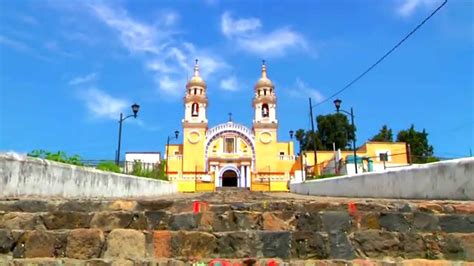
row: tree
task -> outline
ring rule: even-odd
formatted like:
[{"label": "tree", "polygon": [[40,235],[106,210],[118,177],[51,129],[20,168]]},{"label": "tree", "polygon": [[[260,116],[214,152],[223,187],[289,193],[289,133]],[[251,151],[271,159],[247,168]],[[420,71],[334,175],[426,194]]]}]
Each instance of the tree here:
[{"label": "tree", "polygon": [[317,141],[317,148],[321,150],[332,150],[334,142],[337,148],[340,148],[344,150],[348,148],[355,135],[356,128],[350,124],[346,115],[339,113],[335,113],[337,114],[321,115],[317,116],[317,126],[318,130],[316,135]]},{"label": "tree", "polygon": [[377,134],[370,139],[372,141],[391,142],[393,142],[393,137],[392,130],[385,125],[383,125],[378,134]]},{"label": "tree", "polygon": [[300,144],[300,148],[303,150],[305,149],[307,145],[306,138],[306,132],[302,129],[298,129],[295,134],[295,137],[296,139],[299,143]]},{"label": "tree", "polygon": [[424,128],[421,132],[415,130],[413,123],[410,128],[406,130],[401,130],[397,135],[397,141],[402,142],[407,142],[410,146],[412,161],[414,163],[425,163],[437,161],[439,160],[433,156],[433,146],[429,145],[428,134]]}]

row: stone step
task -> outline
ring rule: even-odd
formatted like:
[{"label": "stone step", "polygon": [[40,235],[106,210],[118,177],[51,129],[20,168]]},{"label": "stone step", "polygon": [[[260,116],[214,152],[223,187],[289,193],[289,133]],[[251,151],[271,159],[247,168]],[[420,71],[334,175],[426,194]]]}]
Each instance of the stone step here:
[{"label": "stone step", "polygon": [[107,265],[134,266],[138,265],[157,266],[208,266],[266,266],[297,266],[320,265],[361,266],[359,265],[382,266],[415,266],[419,265],[428,266],[472,266],[472,263],[464,261],[432,260],[422,259],[405,259],[401,258],[393,259],[369,259],[339,260],[291,260],[287,261],[271,258],[247,259],[211,259],[207,258],[203,259],[187,260],[165,259],[100,259],[80,260],[64,258],[60,259],[52,258],[14,259],[0,257],[0,265],[24,266],[39,265],[57,266],[64,265],[84,266]]},{"label": "stone step", "polygon": [[141,230],[164,230],[177,231],[181,230],[215,232],[257,230],[278,231],[314,231],[329,232],[335,230],[350,232],[371,229],[381,229],[392,232],[428,232],[467,233],[474,232],[474,214],[438,214],[423,212],[379,212],[359,211],[351,213],[350,211],[317,211],[309,212],[277,211],[248,211],[230,210],[226,208],[197,212],[186,212],[177,214],[169,211],[112,211],[90,212],[72,212],[64,211],[40,213],[14,212],[0,213],[0,228],[19,230],[47,229],[51,230],[89,228],[98,228],[105,231],[121,228],[125,228]]},{"label": "stone step", "polygon": [[[302,212],[327,211],[342,211],[347,210],[385,212],[421,212],[441,214],[445,213],[450,214],[454,213],[459,214],[474,214],[474,202],[426,201],[395,201],[349,199],[329,200],[301,200],[258,197],[251,193],[253,198],[245,200],[232,199],[233,193],[227,193],[221,198],[214,195],[208,196],[205,194],[194,199],[161,200],[0,200],[0,212],[50,212],[63,211],[86,212],[111,211],[158,211],[163,210],[178,213],[193,211],[196,202],[200,207],[200,209],[217,210],[268,211],[278,210],[279,211],[298,211]],[[234,194],[242,199],[242,193],[238,192]]]},{"label": "stone step", "polygon": [[463,234],[457,233],[419,233],[413,232],[399,233],[380,230],[367,230],[349,233],[334,230],[328,233],[308,231],[291,232],[285,231],[274,232],[264,231],[256,231],[213,233],[193,231],[147,231],[128,229],[117,229],[107,232],[97,229],[76,229],[74,230],[34,230],[30,231],[0,230],[0,256],[12,258],[33,258],[40,257],[82,259],[112,259],[125,258],[189,260],[193,258],[279,258],[283,260],[306,259],[341,259],[350,260],[358,258],[362,259],[405,258],[461,260],[474,261],[474,233]]}]

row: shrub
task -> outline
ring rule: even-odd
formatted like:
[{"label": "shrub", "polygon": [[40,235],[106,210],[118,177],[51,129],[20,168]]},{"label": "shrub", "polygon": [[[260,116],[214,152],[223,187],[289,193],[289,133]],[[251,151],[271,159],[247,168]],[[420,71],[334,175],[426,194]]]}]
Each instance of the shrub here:
[{"label": "shrub", "polygon": [[163,161],[159,164],[155,164],[152,170],[144,169],[143,170],[142,163],[140,160],[135,160],[133,165],[131,174],[137,176],[150,178],[162,180],[167,180],[169,179],[165,176],[164,171],[165,162]]},{"label": "shrub", "polygon": [[117,173],[121,173],[121,171],[120,167],[115,164],[114,162],[110,161],[102,161],[96,166],[96,170],[97,169],[105,171],[113,172]]},{"label": "shrub", "polygon": [[79,155],[67,156],[65,152],[63,151],[59,151],[55,153],[43,150],[34,150],[29,153],[28,152],[28,156],[33,157],[40,158],[48,160],[60,162],[75,165],[82,166],[85,164],[83,164],[80,156]]}]

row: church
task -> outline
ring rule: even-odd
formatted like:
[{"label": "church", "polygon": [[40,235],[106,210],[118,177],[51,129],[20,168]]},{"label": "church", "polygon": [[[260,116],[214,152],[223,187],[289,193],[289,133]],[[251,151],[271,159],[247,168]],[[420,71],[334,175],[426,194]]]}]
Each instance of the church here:
[{"label": "church", "polygon": [[207,116],[208,99],[206,83],[200,75],[198,61],[196,60],[193,77],[187,82],[184,99],[184,117],[182,121],[183,143],[167,145],[165,152],[167,156],[165,169],[169,180],[177,183],[180,192],[212,191],[220,187],[230,187],[245,188],[254,191],[287,191],[290,178],[295,174],[295,164],[294,147],[293,142],[278,142],[277,98],[274,84],[268,77],[265,62],[262,63],[261,75],[254,87],[254,97],[252,103],[254,110],[253,124],[252,128],[230,121],[209,127]]},{"label": "church", "polygon": [[252,128],[236,123],[231,120],[209,128],[207,116],[208,99],[206,82],[200,77],[198,61],[196,61],[193,77],[187,82],[184,99],[184,118],[182,122],[183,144],[166,145],[165,171],[170,181],[177,183],[179,192],[213,191],[221,187],[233,187],[247,189],[254,191],[288,191],[289,182],[301,182],[309,176],[330,174],[334,176],[386,170],[387,168],[405,166],[411,163],[409,150],[404,142],[367,142],[357,149],[357,155],[354,160],[354,152],[345,150],[321,151],[305,151],[295,158],[293,142],[278,142],[277,100],[275,86],[268,77],[265,62],[262,63],[261,74],[254,87],[254,95],[252,103],[254,114]]}]

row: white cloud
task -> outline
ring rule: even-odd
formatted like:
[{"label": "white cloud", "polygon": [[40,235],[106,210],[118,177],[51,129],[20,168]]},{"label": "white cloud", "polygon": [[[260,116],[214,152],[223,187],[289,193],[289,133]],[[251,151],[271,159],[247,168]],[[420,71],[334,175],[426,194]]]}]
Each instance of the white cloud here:
[{"label": "white cloud", "polygon": [[163,76],[157,77],[157,81],[160,90],[165,92],[170,95],[172,95],[179,96],[184,89],[185,80],[174,79],[167,75]]},{"label": "white cloud", "polygon": [[225,12],[222,16],[221,21],[221,29],[223,34],[228,37],[250,34],[261,27],[261,23],[259,19],[255,18],[241,19],[236,19],[234,20],[231,16],[229,12]]},{"label": "white cloud", "polygon": [[0,44],[2,44],[19,51],[24,52],[31,52],[31,48],[23,42],[19,41],[0,35]]},{"label": "white cloud", "polygon": [[304,48],[306,45],[303,37],[297,33],[285,28],[270,33],[266,35],[261,35],[257,37],[251,38],[243,38],[239,41],[241,46],[246,50],[251,51],[257,54],[262,55],[272,55],[277,56],[284,55],[287,49],[299,47]]},{"label": "white cloud", "polygon": [[192,74],[193,63],[195,58],[200,58],[201,74],[204,78],[216,78],[216,72],[224,70],[228,67],[225,62],[211,53],[198,49],[191,43],[183,41],[174,37],[175,34],[167,27],[175,23],[179,16],[176,12],[163,12],[161,16],[157,21],[161,22],[156,25],[140,22],[130,17],[128,13],[124,10],[119,8],[113,8],[99,4],[91,4],[90,7],[97,18],[118,33],[121,44],[133,54],[144,54],[144,67],[153,74],[154,80],[159,92],[172,96],[180,96],[184,93],[186,81],[185,76]]},{"label": "white cloud", "polygon": [[223,79],[220,82],[220,88],[227,91],[237,91],[238,89],[238,84],[237,80],[235,76],[230,76],[230,77]]},{"label": "white cloud", "polygon": [[288,90],[289,95],[295,97],[301,97],[305,98],[310,97],[316,101],[316,103],[320,102],[325,99],[324,98],[324,97],[319,90],[312,88],[309,86],[299,78],[297,78],[294,85],[290,88]]},{"label": "white cloud", "polygon": [[72,86],[81,85],[86,84],[84,83],[89,83],[96,80],[97,76],[97,73],[94,72],[84,76],[79,76],[69,81],[68,84]]},{"label": "white cloud", "polygon": [[230,13],[226,12],[221,16],[221,31],[223,35],[237,44],[239,48],[248,52],[264,56],[282,56],[290,49],[306,49],[307,45],[304,37],[299,33],[294,31],[287,27],[280,28],[267,33],[261,31],[262,24],[258,18],[243,18],[235,19],[231,17]]},{"label": "white cloud", "polygon": [[91,88],[84,91],[81,95],[82,100],[84,100],[87,108],[95,117],[100,118],[118,119],[118,115],[130,104],[126,100],[115,98],[103,91],[95,88]]},{"label": "white cloud", "polygon": [[167,33],[158,31],[154,28],[150,26],[131,19],[125,11],[120,9],[115,10],[104,5],[96,4],[98,5],[91,4],[90,6],[96,16],[110,27],[114,29],[119,33],[122,44],[132,52],[148,52],[153,54],[157,54],[161,51],[162,47],[158,46],[157,42],[164,39],[169,36]]},{"label": "white cloud", "polygon": [[415,13],[416,10],[422,8],[426,9],[430,9],[434,8],[437,4],[439,4],[441,0],[403,0],[397,9],[397,13],[402,16],[406,17],[410,16]]},{"label": "white cloud", "polygon": [[179,18],[179,14],[173,11],[170,11],[163,15],[163,19],[162,20],[164,24],[164,25],[169,26],[173,25],[177,23],[180,17]]},{"label": "white cloud", "polygon": [[49,61],[49,58],[46,57],[38,53],[24,42],[6,37],[7,36],[0,35],[0,44],[23,53],[31,55],[37,58],[45,61]]}]

